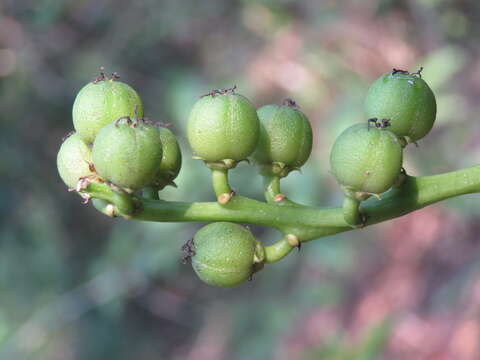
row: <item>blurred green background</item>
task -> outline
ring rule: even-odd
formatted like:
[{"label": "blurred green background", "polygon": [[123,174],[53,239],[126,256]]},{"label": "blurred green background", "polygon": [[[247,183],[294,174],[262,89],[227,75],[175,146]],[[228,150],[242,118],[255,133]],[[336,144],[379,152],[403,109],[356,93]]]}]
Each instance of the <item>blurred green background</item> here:
[{"label": "blurred green background", "polygon": [[[475,1],[431,0],[414,1],[376,0],[319,1],[313,0],[220,1],[32,0],[0,2],[0,223],[0,359],[84,360],[219,359],[237,360],[284,359],[480,359],[480,210],[478,194],[457,198],[377,226],[310,242],[278,263],[265,268],[254,280],[234,289],[216,289],[200,283],[189,265],[182,265],[180,247],[202,224],[145,223],[107,218],[66,190],[56,171],[55,158],[63,136],[72,129],[71,109],[76,93],[105,66],[108,72],[116,71],[142,95],[146,115],[157,121],[170,122],[180,141],[185,161],[175,189],[164,190],[163,198],[189,201],[213,199],[208,171],[200,161],[193,161],[184,134],[190,108],[201,93],[234,85],[257,106],[293,97],[312,121],[315,137],[314,153],[301,174],[295,172],[283,183],[283,190],[293,199],[307,204],[338,205],[342,196],[328,169],[329,150],[336,136],[346,127],[363,119],[362,102],[371,81],[395,67],[414,71],[424,65],[423,77],[437,94],[438,114],[435,130],[416,147],[408,146],[405,167],[410,174],[434,174],[476,164],[480,156],[480,123],[478,119],[480,88],[480,3]],[[261,182],[252,166],[243,163],[230,174],[233,187],[242,194],[261,199]],[[255,234],[268,244],[279,235],[268,229],[253,227]]]}]

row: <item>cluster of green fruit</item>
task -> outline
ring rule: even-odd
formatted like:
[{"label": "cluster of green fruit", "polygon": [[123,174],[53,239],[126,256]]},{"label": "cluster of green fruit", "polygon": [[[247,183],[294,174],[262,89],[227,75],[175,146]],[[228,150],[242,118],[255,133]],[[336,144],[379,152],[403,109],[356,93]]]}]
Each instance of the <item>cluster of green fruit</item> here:
[{"label": "cluster of green fruit", "polygon": [[143,108],[141,99],[135,90],[125,83],[118,81],[118,75],[114,74],[108,79],[103,72],[101,75],[81,89],[74,102],[72,114],[75,131],[64,140],[57,156],[57,165],[60,176],[68,187],[75,189],[82,180],[107,182],[128,193],[132,193],[147,186],[161,188],[173,183],[181,167],[181,152],[175,136],[169,129],[153,123],[143,117]]},{"label": "cluster of green fruit", "polygon": [[[76,132],[64,141],[58,154],[57,163],[60,175],[68,187],[78,189],[90,182],[104,182],[118,192],[131,194],[153,188],[153,198],[158,200],[158,191],[173,182],[181,167],[181,153],[174,135],[166,128],[156,126],[143,118],[143,108],[138,94],[129,86],[119,81],[115,74],[108,80],[103,73],[97,79],[83,88],[78,94],[73,107],[73,119]],[[266,105],[257,110],[247,98],[237,93],[235,88],[218,89],[201,96],[192,109],[188,123],[187,136],[195,158],[202,160],[213,172],[213,184],[219,206],[228,206],[235,201],[234,193],[229,187],[226,174],[241,161],[253,159],[264,177],[277,180],[300,168],[309,158],[312,148],[312,131],[309,121],[293,100],[287,99],[280,105]],[[396,69],[375,81],[368,93],[366,103],[368,122],[352,126],[339,136],[332,150],[331,157],[332,172],[345,191],[345,219],[353,226],[361,225],[362,220],[358,209],[360,201],[383,192],[393,186],[402,173],[402,148],[426,135],[433,126],[436,109],[435,99],[429,87],[421,78],[420,71],[412,74]],[[210,285],[229,287],[242,283],[263,267],[265,260],[265,249],[248,229],[234,223],[216,222],[203,227],[183,248],[200,278]],[[272,202],[280,205],[293,205],[278,190]],[[298,246],[299,242],[294,234],[285,234],[290,247]]]},{"label": "cluster of green fruit", "polygon": [[343,188],[345,195],[344,209],[345,219],[351,226],[361,226],[364,221],[358,211],[359,201],[365,200],[372,195],[377,196],[396,185],[400,185],[405,176],[405,172],[402,166],[403,158],[403,148],[410,143],[415,143],[429,133],[433,126],[436,115],[436,102],[434,94],[427,84],[421,77],[422,68],[413,74],[403,70],[394,69],[391,73],[383,75],[372,84],[366,96],[365,105],[366,122],[349,127],[338,137],[331,152],[330,161],[332,173]]},{"label": "cluster of green fruit", "polygon": [[[312,130],[308,119],[298,108],[294,101],[287,99],[280,105],[266,105],[257,110],[247,98],[235,92],[235,88],[216,90],[202,96],[195,104],[190,114],[187,131],[188,140],[196,158],[202,160],[215,173],[224,174],[239,163],[251,157],[259,167],[262,174],[280,177],[285,177],[292,171],[300,168],[309,158],[312,148]],[[216,222],[203,227],[184,248],[192,262],[193,268],[201,279],[211,285],[226,287],[238,285],[251,277],[253,273],[261,269],[265,260],[264,248],[248,229],[236,224],[224,222]],[[220,177],[220,184],[216,184],[213,178],[219,204],[225,207],[234,196],[224,178]],[[298,241],[293,241],[293,246],[298,245]]]}]

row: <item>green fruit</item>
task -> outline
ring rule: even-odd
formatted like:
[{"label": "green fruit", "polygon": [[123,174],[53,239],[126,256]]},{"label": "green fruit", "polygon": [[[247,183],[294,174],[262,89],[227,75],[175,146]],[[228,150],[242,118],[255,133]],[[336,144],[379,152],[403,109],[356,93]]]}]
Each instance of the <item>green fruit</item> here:
[{"label": "green fruit", "polygon": [[176,178],[181,168],[182,160],[181,150],[175,136],[168,128],[160,127],[159,129],[160,135],[160,139],[162,146],[162,156],[159,169],[155,181],[157,185],[162,188],[167,185],[172,184],[174,179]]},{"label": "green fruit", "polygon": [[237,224],[225,222],[216,222],[205,226],[197,232],[193,240],[193,248],[192,265],[195,271],[201,280],[210,285],[222,287],[232,287],[240,284],[251,277],[254,271],[254,258],[257,241],[251,232],[247,229]]},{"label": "green fruit", "polygon": [[113,78],[93,82],[88,84],[82,88],[75,99],[72,112],[74,127],[81,138],[88,143],[92,143],[102,127],[122,117],[130,116],[131,117],[137,116],[141,118],[143,115],[143,109],[142,102],[137,92],[128,85]]},{"label": "green fruit", "polygon": [[265,105],[257,111],[260,122],[260,136],[258,145],[253,157],[260,165],[267,165],[276,163],[281,164],[285,167],[286,173],[294,169],[300,168],[309,158],[312,148],[312,130],[308,119],[302,112],[292,106]]},{"label": "green fruit", "polygon": [[207,162],[218,162],[227,159],[238,161],[246,159],[255,149],[258,140],[259,130],[259,122],[256,111],[248,99],[241,95],[231,92],[207,95],[196,102],[190,114],[187,132],[189,142],[195,155]]},{"label": "green fruit", "polygon": [[134,191],[152,183],[158,171],[160,164],[159,160],[162,156],[162,147],[158,128],[152,125],[145,124],[140,120],[132,124],[129,118],[126,123],[112,123],[103,127],[95,139],[92,152],[92,158],[97,172],[102,178],[128,190]]},{"label": "green fruit", "polygon": [[76,188],[79,178],[95,174],[90,167],[91,161],[91,147],[84,143],[78,134],[75,133],[67,138],[62,144],[57,156],[57,167],[60,177],[69,188]]},{"label": "green fruit", "polygon": [[432,129],[436,115],[436,102],[435,97],[432,91],[425,81],[420,77],[419,73],[411,74],[398,70],[382,76],[374,82],[368,91],[365,103],[365,113],[367,118],[390,119],[391,126],[388,129],[400,137],[406,138],[407,142],[414,142],[422,138]]},{"label": "green fruit", "polygon": [[350,127],[343,132],[336,140],[331,151],[330,160],[331,170],[337,181],[347,189],[357,192],[363,192],[371,194],[379,194],[389,189],[394,183],[401,171],[402,165],[402,148],[398,139],[393,133],[385,129],[380,129],[373,127],[369,128],[367,124],[358,124]]}]

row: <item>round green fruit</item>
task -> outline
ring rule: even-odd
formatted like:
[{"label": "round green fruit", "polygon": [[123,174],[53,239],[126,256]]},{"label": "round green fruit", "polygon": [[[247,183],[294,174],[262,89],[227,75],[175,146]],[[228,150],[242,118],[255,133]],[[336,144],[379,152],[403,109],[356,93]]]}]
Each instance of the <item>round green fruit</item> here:
[{"label": "round green fruit", "polygon": [[89,83],[80,90],[74,102],[72,112],[74,127],[81,138],[87,143],[92,143],[102,127],[117,120],[122,117],[130,116],[143,117],[143,108],[141,99],[135,90],[125,83],[113,79],[103,79]]},{"label": "round green fruit", "polygon": [[253,156],[257,163],[264,165],[278,164],[284,168],[286,175],[291,170],[300,168],[308,159],[311,153],[312,147],[312,130],[308,118],[293,105],[288,106],[294,102],[282,106],[274,105],[267,105],[262,107],[257,111],[260,122],[260,136],[257,148]]},{"label": "round green fruit", "polygon": [[193,240],[193,248],[192,265],[195,271],[201,280],[210,285],[221,287],[232,287],[240,284],[250,278],[254,271],[254,258],[257,241],[251,232],[247,229],[237,224],[226,222],[216,222],[205,226],[198,231]]},{"label": "round green fruit", "polygon": [[98,175],[118,186],[124,188],[129,191],[135,191],[153,182],[160,166],[160,161],[162,154],[162,145],[160,139],[159,131],[156,126],[145,124],[142,120],[132,123],[128,117],[125,122],[117,122],[109,124],[103,127],[95,139],[92,151],[92,158]]},{"label": "round green fruit", "polygon": [[402,148],[398,139],[393,133],[386,129],[381,129],[374,127],[370,127],[366,124],[358,124],[350,127],[343,132],[336,140],[333,146],[330,157],[330,164],[332,173],[340,184],[350,191],[372,194],[379,194],[384,192],[390,188],[395,182],[401,171],[402,165]]},{"label": "round green fruit", "polygon": [[436,102],[434,94],[428,85],[420,76],[420,72],[411,74],[405,71],[395,70],[393,72],[383,75],[373,83],[368,91],[365,102],[365,113],[367,118],[390,119],[390,126],[388,129],[399,137],[405,138],[406,142],[414,142],[424,137],[433,127],[436,116]]},{"label": "round green fruit", "polygon": [[164,127],[160,127],[159,130],[162,147],[162,156],[159,169],[156,177],[155,182],[160,188],[173,184],[173,181],[177,176],[181,168],[182,160],[181,149],[174,134],[169,129]]},{"label": "round green fruit", "polygon": [[246,159],[255,149],[258,141],[259,131],[259,122],[255,108],[246,97],[231,91],[222,90],[215,93],[208,94],[196,102],[190,114],[187,131],[188,140],[195,155],[206,162],[220,162],[226,159],[237,161]]},{"label": "round green fruit", "polygon": [[69,188],[76,188],[79,178],[95,174],[94,173],[91,164],[91,147],[82,140],[79,135],[75,133],[67,138],[62,144],[57,155],[57,167],[60,177]]}]

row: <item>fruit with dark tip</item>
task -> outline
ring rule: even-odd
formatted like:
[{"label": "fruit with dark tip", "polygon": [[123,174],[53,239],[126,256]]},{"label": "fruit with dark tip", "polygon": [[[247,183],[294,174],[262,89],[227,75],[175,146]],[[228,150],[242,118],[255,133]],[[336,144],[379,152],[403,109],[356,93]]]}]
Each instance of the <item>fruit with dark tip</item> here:
[{"label": "fruit with dark tip", "polygon": [[283,105],[267,105],[262,107],[257,111],[260,121],[260,136],[257,148],[253,156],[257,163],[261,165],[269,165],[276,164],[280,165],[284,174],[294,169],[299,169],[308,159],[311,153],[312,147],[312,130],[308,118],[299,110],[293,106]]},{"label": "fruit with dark tip", "polygon": [[386,129],[381,129],[374,127],[370,127],[365,123],[351,126],[339,135],[333,146],[330,157],[330,164],[332,173],[340,184],[350,191],[371,194],[379,194],[384,192],[390,188],[395,182],[401,171],[402,165],[402,148],[398,139],[393,133]]},{"label": "fruit with dark tip", "polygon": [[89,83],[83,87],[77,95],[73,105],[73,109],[72,113],[74,126],[80,137],[87,143],[93,143],[96,136],[102,127],[119,119],[127,116],[132,117],[137,116],[141,118],[143,115],[143,108],[141,99],[135,90],[127,84],[116,80],[112,78]]},{"label": "fruit with dark tip", "polygon": [[162,154],[162,146],[159,131],[156,126],[145,124],[141,119],[133,123],[128,122],[112,123],[103,127],[95,139],[92,151],[92,159],[97,172],[100,177],[113,183],[129,191],[135,191],[153,182],[160,166],[160,161]]},{"label": "fruit with dark tip", "polygon": [[259,133],[259,122],[255,108],[245,96],[232,92],[227,92],[204,96],[196,102],[190,114],[187,129],[188,140],[195,155],[206,162],[219,162],[227,159],[237,162],[245,159],[256,149]]},{"label": "fruit with dark tip", "polygon": [[372,84],[368,91],[365,102],[365,114],[367,118],[390,119],[390,126],[388,129],[399,137],[405,139],[407,143],[416,141],[427,135],[432,128],[436,117],[436,102],[434,94],[426,82],[417,73],[411,74],[407,72],[399,72],[397,71],[383,75]]}]

